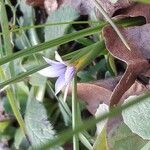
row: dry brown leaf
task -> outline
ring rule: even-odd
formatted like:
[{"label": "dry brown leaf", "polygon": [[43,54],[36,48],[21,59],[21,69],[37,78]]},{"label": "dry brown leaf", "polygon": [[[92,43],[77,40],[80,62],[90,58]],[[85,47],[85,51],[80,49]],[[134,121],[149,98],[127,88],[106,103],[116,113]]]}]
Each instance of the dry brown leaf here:
[{"label": "dry brown leaf", "polygon": [[122,100],[121,102],[122,104],[124,100],[128,98],[128,97],[133,95],[137,95],[137,96],[149,91],[150,91],[150,84],[149,84],[146,86],[143,85],[143,84],[136,80],[134,84],[129,88],[130,89],[126,91],[122,97]]},{"label": "dry brown leaf", "polygon": [[48,14],[49,13],[55,11],[63,2],[63,0],[26,0],[26,2],[27,4],[32,6],[35,7],[45,8]]},{"label": "dry brown leaf", "polygon": [[120,11],[120,15],[115,16],[114,18],[117,19],[128,17],[136,17],[141,16],[145,18],[147,23],[150,23],[150,4],[135,3],[135,4],[131,6],[126,9],[124,9]]},{"label": "dry brown leaf", "polygon": [[[94,115],[96,111],[99,106],[99,104],[104,103],[108,105],[110,105],[110,100],[112,92],[115,88],[118,82],[121,77],[122,76],[118,76],[118,77],[101,80],[95,81],[91,83],[78,83],[77,86],[77,94],[78,98],[86,103],[86,106],[90,113]],[[120,102],[123,103],[123,101],[127,98],[132,95],[139,95],[150,90],[150,85],[146,87],[146,86],[137,81],[136,80],[129,89],[124,93]],[[68,94],[71,95],[71,89],[70,87]],[[113,83],[113,87],[112,85]]]},{"label": "dry brown leaf", "polygon": [[113,91],[116,86],[120,80],[122,76],[121,75],[113,78],[108,78],[104,80],[99,80],[92,82],[92,84],[102,87],[108,90]]},{"label": "dry brown leaf", "polygon": [[[134,3],[129,0],[119,0],[115,3],[112,3],[111,0],[98,0],[101,1],[101,4],[104,9],[110,17],[112,17],[116,11],[121,9],[126,8],[132,5],[134,5],[132,4]],[[101,15],[98,17],[103,18],[105,18]]]},{"label": "dry brown leaf", "polygon": [[81,14],[86,15],[84,14],[89,14],[94,8],[94,3],[93,5],[92,0],[26,0],[27,4],[32,5],[30,6],[34,6],[43,7],[41,8],[45,7],[46,11],[49,13],[54,11],[61,5],[65,3],[66,4],[70,5],[80,12]]},{"label": "dry brown leaf", "polygon": [[71,7],[72,6],[79,12],[83,15],[90,14],[91,11],[94,10],[95,4],[94,6],[93,0],[65,0],[66,3],[70,3]]},{"label": "dry brown leaf", "polygon": [[44,0],[26,0],[26,3],[29,5],[33,6],[44,7]]},{"label": "dry brown leaf", "polygon": [[[104,103],[108,105],[109,105],[109,100],[113,90],[119,81],[121,77],[122,76],[117,76],[119,77],[104,79],[106,80],[101,80],[95,81],[91,83],[78,83],[77,86],[77,94],[78,98],[84,101],[85,102],[90,113],[94,115],[99,105],[99,104]],[[70,96],[71,94],[71,87],[68,92]]]},{"label": "dry brown leaf", "polygon": [[[34,6],[43,7],[41,8],[45,7],[46,11],[49,12],[56,10],[60,5],[65,3],[70,5],[72,6],[83,15],[88,14],[95,9],[95,6],[92,0],[26,0],[26,2],[30,5]],[[115,12],[120,9],[126,8],[132,5],[133,3],[130,2],[130,0],[119,0],[115,3],[113,3],[109,0],[101,0],[102,7],[104,8],[110,17],[112,17]],[[98,16],[101,18],[103,18],[103,16],[101,15]]]},{"label": "dry brown leaf", "polygon": [[122,42],[112,27],[108,26],[103,29],[103,34],[106,46],[110,53],[116,58],[120,60],[126,62],[127,66],[126,70],[123,76],[115,88],[111,96],[110,105],[111,106],[118,104],[122,96],[132,85],[135,81],[139,75],[145,72],[150,69],[150,66],[148,60],[150,57],[150,51],[149,47],[150,43],[150,37],[149,33],[150,29],[150,24],[146,24],[146,25],[135,27],[130,27],[125,29],[121,28],[120,29],[120,30],[124,36],[128,43],[131,49],[131,51],[128,50]]},{"label": "dry brown leaf", "polygon": [[[92,114],[96,114],[95,113],[100,103],[104,103],[108,105],[109,105],[109,99],[111,95],[112,91],[109,90],[99,86],[93,84],[87,83],[80,83],[78,84],[77,85],[77,96],[87,104],[87,108]],[[71,93],[71,92],[72,91],[68,92]]]},{"label": "dry brown leaf", "polygon": [[45,8],[48,14],[49,13],[50,13],[54,11],[59,7],[60,3],[59,4],[57,0],[52,0],[54,1],[50,0],[45,0],[44,3]]}]

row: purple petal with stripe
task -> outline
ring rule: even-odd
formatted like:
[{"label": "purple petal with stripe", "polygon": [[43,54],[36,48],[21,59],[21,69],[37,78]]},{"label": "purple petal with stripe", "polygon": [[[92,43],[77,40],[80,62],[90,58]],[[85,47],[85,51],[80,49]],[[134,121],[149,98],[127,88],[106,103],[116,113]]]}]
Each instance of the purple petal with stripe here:
[{"label": "purple petal with stripe", "polygon": [[57,95],[62,89],[66,84],[65,82],[65,78],[64,74],[60,76],[57,80],[55,84],[55,95]]},{"label": "purple petal with stripe", "polygon": [[59,55],[57,51],[55,51],[55,58],[57,61],[63,63],[61,64],[65,64],[65,63],[62,59],[60,55]]},{"label": "purple petal with stripe", "polygon": [[39,71],[37,72],[40,74],[47,77],[57,77],[63,74],[65,74],[66,68],[66,66],[58,65],[53,65],[55,66],[50,66]]},{"label": "purple petal with stripe", "polygon": [[71,66],[68,66],[65,73],[65,80],[66,84],[70,83],[74,75],[75,71],[75,67]]},{"label": "purple petal with stripe", "polygon": [[42,58],[50,65],[65,65],[60,62],[49,59],[45,57]]}]

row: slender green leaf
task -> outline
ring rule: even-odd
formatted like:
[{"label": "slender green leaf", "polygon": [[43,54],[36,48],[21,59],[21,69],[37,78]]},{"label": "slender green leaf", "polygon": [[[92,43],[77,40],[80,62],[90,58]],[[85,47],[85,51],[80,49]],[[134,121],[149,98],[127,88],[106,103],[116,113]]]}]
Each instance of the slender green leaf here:
[{"label": "slender green leaf", "polygon": [[100,32],[101,27],[105,26],[103,25],[99,26],[94,27],[81,30],[81,31],[69,34],[66,35],[56,39],[40,44],[37,45],[27,49],[20,51],[1,59],[0,61],[0,65],[2,65],[8,62],[18,58],[21,57],[22,57],[36,53],[44,50],[50,48],[61,45],[79,38],[90,35],[97,33],[99,30]]},{"label": "slender green leaf", "polygon": [[94,118],[93,120],[92,118],[88,120],[83,122],[83,124],[78,125],[78,127],[74,130],[69,129],[69,130],[66,131],[61,134],[55,139],[47,143],[45,143],[45,145],[41,147],[37,147],[39,148],[35,150],[44,150],[42,149],[48,150],[46,149],[51,148],[57,145],[60,145],[69,140],[74,134],[78,134],[80,132],[84,130],[89,129],[96,125],[96,123],[97,123],[106,119],[107,118],[111,118],[118,115],[124,110],[126,110],[126,109],[131,107],[140,102],[144,102],[150,95],[150,93],[148,93],[144,95],[137,98],[136,99],[136,100],[130,102],[124,105],[113,108],[112,107],[110,111],[109,112],[109,113],[104,114],[101,116],[100,116],[96,119]]}]

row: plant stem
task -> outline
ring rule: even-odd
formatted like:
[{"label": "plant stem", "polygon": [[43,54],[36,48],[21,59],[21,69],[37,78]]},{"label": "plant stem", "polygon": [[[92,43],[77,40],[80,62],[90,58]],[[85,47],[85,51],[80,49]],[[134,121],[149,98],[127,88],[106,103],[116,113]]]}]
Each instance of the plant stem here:
[{"label": "plant stem", "polygon": [[0,0],[0,13],[1,13],[0,17],[1,23],[0,21],[1,25],[1,26],[3,34],[4,46],[6,54],[6,55],[10,55],[12,52],[12,47],[10,34],[9,29],[8,18],[7,17],[6,10],[3,0]]},{"label": "plant stem", "polygon": [[[12,86],[8,88],[7,87],[6,91],[8,98],[10,104],[14,114],[20,126],[24,133],[26,133],[26,131],[23,119],[20,113],[16,102],[14,98],[13,92],[12,88],[13,90]],[[5,80],[5,75],[3,71],[2,67],[0,67],[0,75],[3,80]]]},{"label": "plant stem", "polygon": [[[78,125],[77,126],[78,122],[78,109],[77,94],[77,78],[75,74],[72,85],[72,129],[75,130]],[[77,134],[73,136],[73,150],[79,150],[79,139]]]},{"label": "plant stem", "polygon": [[96,0],[93,1],[98,9],[102,14],[105,18],[110,24],[116,32],[124,44],[127,48],[129,50],[131,50],[129,45],[128,44],[126,40],[118,28],[108,15],[101,5],[101,2]]},{"label": "plant stem", "polygon": [[[12,48],[11,37],[9,29],[9,24],[7,16],[7,14],[4,1],[2,0],[0,0],[0,18],[1,22],[0,22],[3,34],[4,49],[5,53],[6,56],[11,55],[13,52]],[[23,119],[19,110],[18,107],[17,101],[15,95],[15,86],[10,86],[6,91],[8,99],[14,114],[21,128],[24,133],[25,134],[26,134],[25,125]],[[9,76],[11,77],[15,76],[14,67],[14,63],[12,62],[10,62],[9,67],[9,72],[10,72]],[[8,76],[4,74],[3,68],[1,66],[0,71],[0,75],[4,81],[5,80],[6,80]],[[3,53],[2,56],[3,58]]]},{"label": "plant stem", "polygon": [[61,134],[59,136],[45,144],[42,145],[37,148],[36,150],[44,150],[42,149],[46,150],[55,146],[61,145],[69,140],[72,136],[85,130],[91,129],[93,127],[98,123],[106,119],[107,118],[112,118],[116,116],[117,116],[122,113],[123,110],[127,110],[127,109],[132,107],[133,106],[134,106],[139,103],[141,103],[147,100],[148,97],[150,97],[150,93],[147,93],[143,95],[138,97],[131,101],[123,105],[111,108],[112,109],[108,112],[104,114],[99,116],[99,117],[95,119],[94,117],[87,120],[82,123],[83,124],[78,125],[75,130],[69,129],[68,129]]},{"label": "plant stem", "polygon": [[11,89],[9,88],[6,90],[9,102],[12,108],[14,114],[20,126],[20,127],[24,133],[25,135],[26,133],[26,129],[24,123],[24,121],[19,110],[15,100]]},{"label": "plant stem", "polygon": [[[11,55],[7,56],[4,58],[0,59],[0,65],[2,65],[9,62],[21,57],[24,57],[30,55],[34,53],[40,52],[46,49],[61,45],[71,41],[79,39],[83,37],[98,33],[107,23],[102,23],[102,24],[95,27],[89,28],[84,29],[80,31],[65,35],[59,38],[49,41],[45,42],[29,48],[22,50]],[[133,20],[132,18],[130,22],[129,20],[131,19],[123,20],[116,21],[116,23],[120,24],[126,27],[129,26],[135,25],[139,25],[143,24],[143,20],[138,20],[134,18]]]}]

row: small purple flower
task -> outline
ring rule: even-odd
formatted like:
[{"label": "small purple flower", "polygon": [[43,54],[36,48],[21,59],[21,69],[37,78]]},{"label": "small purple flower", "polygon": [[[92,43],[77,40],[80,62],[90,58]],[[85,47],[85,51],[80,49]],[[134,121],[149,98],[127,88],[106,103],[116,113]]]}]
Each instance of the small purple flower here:
[{"label": "small purple flower", "polygon": [[60,55],[56,52],[55,55],[55,59],[58,61],[51,60],[47,58],[43,57],[45,60],[50,66],[46,68],[39,71],[38,73],[39,73],[44,76],[49,77],[58,77],[58,78],[55,84],[55,93],[56,95],[62,90],[64,86],[68,86],[71,82],[75,73],[75,68],[74,66],[70,66],[61,59]]}]

